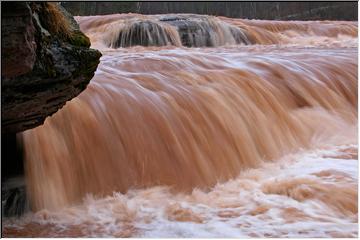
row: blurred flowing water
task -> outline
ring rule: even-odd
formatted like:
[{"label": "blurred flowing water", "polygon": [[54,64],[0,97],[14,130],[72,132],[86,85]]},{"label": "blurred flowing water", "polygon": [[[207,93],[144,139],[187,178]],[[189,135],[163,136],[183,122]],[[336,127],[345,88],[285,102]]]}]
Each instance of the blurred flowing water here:
[{"label": "blurred flowing water", "polygon": [[98,70],[85,91],[69,102],[58,112],[47,119],[44,125],[24,132],[27,190],[33,211],[20,217],[3,219],[3,236],[57,236],[150,237],[357,237],[358,192],[357,117],[358,90],[357,61],[357,22],[311,21],[304,22],[298,21],[285,22],[235,19],[194,15],[156,15],[118,14],[105,16],[77,17],[81,29],[90,37],[93,47],[101,50],[103,54]]}]

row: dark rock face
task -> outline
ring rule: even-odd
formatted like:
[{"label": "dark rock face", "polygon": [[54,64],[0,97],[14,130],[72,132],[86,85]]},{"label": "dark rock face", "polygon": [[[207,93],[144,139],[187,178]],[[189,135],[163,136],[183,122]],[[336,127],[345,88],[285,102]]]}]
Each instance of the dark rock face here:
[{"label": "dark rock face", "polygon": [[211,39],[211,32],[213,32],[211,27],[206,20],[198,18],[196,22],[194,19],[189,18],[172,16],[168,16],[159,20],[176,27],[180,37],[183,46],[192,47],[205,47],[205,46],[209,47],[213,46]]},{"label": "dark rock face", "polygon": [[2,133],[14,133],[26,130],[42,124],[47,116],[51,115],[63,106],[67,101],[72,99],[85,89],[90,80],[93,76],[102,53],[93,49],[89,49],[90,43],[88,38],[81,32],[75,20],[68,14],[64,14],[65,9],[59,9],[58,5],[47,3],[22,3],[3,3],[2,10],[2,93]]},{"label": "dark rock face", "polygon": [[32,70],[36,57],[36,45],[34,35],[35,29],[32,20],[32,15],[30,7],[26,3],[22,2],[13,6],[9,4],[4,4],[2,14],[2,50],[3,54],[2,61],[2,75],[6,77],[12,77],[27,73]]},{"label": "dark rock face", "polygon": [[251,44],[246,35],[241,29],[233,26],[227,25],[224,23],[211,21],[210,17],[206,16],[188,14],[186,15],[167,15],[159,20],[176,27],[180,37],[183,46],[192,47],[215,47],[219,44],[220,45],[227,43],[224,41],[216,41],[216,40],[220,31],[223,35],[227,30],[229,34],[227,38],[233,38],[235,44]]}]

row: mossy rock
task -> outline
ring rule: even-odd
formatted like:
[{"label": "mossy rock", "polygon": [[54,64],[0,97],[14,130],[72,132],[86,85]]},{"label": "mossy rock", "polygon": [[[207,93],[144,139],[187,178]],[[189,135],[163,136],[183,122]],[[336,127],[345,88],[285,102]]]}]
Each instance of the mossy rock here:
[{"label": "mossy rock", "polygon": [[91,43],[90,44],[90,39],[85,35],[82,32],[78,31],[74,31],[69,40],[69,42],[73,45],[83,47],[90,47]]}]

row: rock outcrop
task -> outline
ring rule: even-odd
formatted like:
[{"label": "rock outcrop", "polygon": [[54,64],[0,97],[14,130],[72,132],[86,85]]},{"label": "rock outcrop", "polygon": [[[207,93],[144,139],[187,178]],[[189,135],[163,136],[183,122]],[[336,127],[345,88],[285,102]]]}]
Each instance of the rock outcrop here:
[{"label": "rock outcrop", "polygon": [[47,116],[51,115],[61,108],[67,101],[73,98],[83,91],[93,76],[102,54],[98,51],[90,48],[90,40],[80,31],[75,19],[57,4],[42,2],[3,2],[2,7],[2,71],[1,75],[2,92],[1,97],[2,109],[2,133],[17,133],[41,125]]},{"label": "rock outcrop", "polygon": [[134,18],[126,22],[126,24],[119,24],[119,30],[118,37],[114,40],[113,36],[109,42],[108,40],[108,46],[113,48],[124,47],[129,47],[138,45],[145,46],[163,46],[170,45],[192,47],[215,47],[230,44],[252,44],[245,29],[233,26],[214,17],[204,15],[184,14],[168,14],[161,16],[149,16],[148,19],[138,18]]},{"label": "rock outcrop", "polygon": [[34,33],[35,29],[32,20],[32,15],[31,10],[25,2],[13,5],[11,12],[10,9],[6,8],[9,4],[4,4],[4,10],[2,13],[2,76],[12,77],[24,74],[32,70],[36,57],[36,46]]},{"label": "rock outcrop", "polygon": [[239,28],[230,25],[218,20],[214,20],[212,17],[204,15],[182,14],[184,15],[164,15],[166,16],[159,19],[159,20],[175,27],[178,32],[183,46],[190,47],[214,47],[224,45],[227,43],[240,44],[245,44],[247,45],[251,43],[247,36],[245,31]]}]

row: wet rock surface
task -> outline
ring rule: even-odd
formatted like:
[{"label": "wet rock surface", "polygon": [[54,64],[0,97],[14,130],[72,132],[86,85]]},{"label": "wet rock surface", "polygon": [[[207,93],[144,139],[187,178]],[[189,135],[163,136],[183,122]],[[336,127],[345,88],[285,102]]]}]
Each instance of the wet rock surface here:
[{"label": "wet rock surface", "polygon": [[124,47],[130,47],[135,45],[148,46],[164,46],[168,44],[176,44],[170,40],[171,38],[164,28],[158,23],[144,20],[146,21],[139,21],[133,23],[128,27],[129,31],[120,31],[118,39],[111,47],[115,48]]},{"label": "wet rock surface", "polygon": [[247,45],[252,44],[249,40],[244,29],[239,28],[215,19],[214,17],[203,15],[205,16],[190,14],[185,15],[176,15],[164,17],[159,21],[164,21],[171,25],[176,27],[181,39],[183,45],[189,47],[216,47],[219,43],[220,45],[229,43],[234,44],[243,44]]},{"label": "wet rock surface", "polygon": [[[98,51],[90,48],[90,40],[82,33],[74,19],[68,14],[60,14],[65,11],[55,4],[43,3],[22,3],[3,3],[2,10],[2,93],[1,101],[2,105],[2,133],[17,133],[41,125],[47,116],[51,115],[61,108],[65,103],[75,97],[84,90],[93,76],[102,54]],[[64,23],[64,28],[58,28]]]},{"label": "wet rock surface", "polygon": [[18,176],[8,179],[2,183],[2,188],[1,192],[2,196],[2,212],[5,217],[12,216],[19,216],[26,212],[30,210],[30,206],[29,201],[27,197],[26,190],[25,180],[23,176]]},{"label": "wet rock surface", "polygon": [[176,27],[180,37],[183,46],[192,47],[200,47],[209,46],[207,47],[213,46],[211,39],[211,33],[214,31],[209,23],[205,19],[199,18],[169,16],[159,20],[167,23]]},{"label": "wet rock surface", "polygon": [[[119,33],[116,41],[109,44],[109,47],[117,48],[120,47],[129,47],[138,45],[145,46],[155,46],[178,45],[189,47],[214,47],[229,44],[243,44],[247,45],[252,43],[249,39],[245,30],[226,23],[214,17],[205,15],[185,14],[168,14],[170,15],[156,16],[158,15],[150,16],[149,15],[147,20],[139,19],[132,19],[131,21],[119,26]],[[174,39],[178,39],[178,41],[174,41]]]}]

